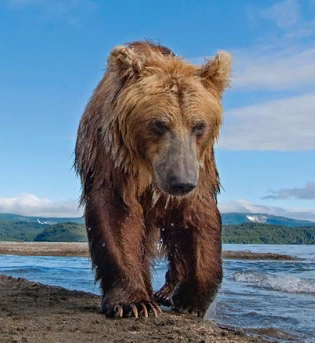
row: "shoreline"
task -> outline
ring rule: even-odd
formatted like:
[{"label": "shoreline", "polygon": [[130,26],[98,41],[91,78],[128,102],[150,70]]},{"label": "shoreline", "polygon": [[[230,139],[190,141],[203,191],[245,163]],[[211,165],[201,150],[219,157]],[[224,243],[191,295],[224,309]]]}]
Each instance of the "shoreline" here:
[{"label": "shoreline", "polygon": [[[34,242],[0,242],[0,254],[12,255],[33,256],[79,257],[89,257],[88,243],[68,243]],[[246,251],[222,251],[222,259],[231,260],[231,259],[248,260],[301,260],[298,258],[290,255],[270,253],[271,252],[263,253],[256,253],[244,250]]]},{"label": "shoreline", "polygon": [[49,286],[19,278],[0,275],[0,342],[32,342],[47,343],[90,342],[95,343],[103,342],[116,343],[121,342],[132,343],[159,342],[163,343],[170,342],[191,342],[208,343],[215,342],[260,343],[267,342],[258,336],[248,336],[245,330],[218,325],[212,321],[198,319],[190,315],[173,313],[165,311],[157,318],[150,317],[146,319],[127,318],[118,320],[108,319],[100,313],[100,296],[80,291],[72,291],[59,287]]}]

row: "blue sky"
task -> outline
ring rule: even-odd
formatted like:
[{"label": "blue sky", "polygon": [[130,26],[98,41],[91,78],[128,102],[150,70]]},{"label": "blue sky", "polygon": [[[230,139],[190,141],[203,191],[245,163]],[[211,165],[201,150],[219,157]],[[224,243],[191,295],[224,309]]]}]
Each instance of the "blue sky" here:
[{"label": "blue sky", "polygon": [[176,53],[197,64],[222,49],[230,51],[234,58],[232,89],[227,92],[224,99],[225,123],[216,152],[218,164],[224,189],[219,199],[221,211],[262,212],[315,221],[315,0],[255,1],[242,0],[236,1],[141,1],[39,0],[0,0],[0,211],[47,216],[73,216],[81,214],[77,210],[77,201],[80,191],[80,183],[71,169],[76,130],[84,107],[106,66],[106,56],[115,45],[145,38],[157,40],[173,49]]}]

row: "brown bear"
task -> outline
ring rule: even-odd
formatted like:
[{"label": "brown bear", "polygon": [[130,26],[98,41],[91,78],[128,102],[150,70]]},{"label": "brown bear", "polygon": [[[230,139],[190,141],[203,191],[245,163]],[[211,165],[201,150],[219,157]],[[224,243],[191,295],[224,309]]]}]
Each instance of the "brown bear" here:
[{"label": "brown bear", "polygon": [[[229,82],[231,58],[227,52],[221,52],[213,59],[209,59],[201,66],[196,66],[175,55],[166,47],[146,41],[132,43],[114,48],[109,55],[107,70],[92,96],[80,121],[75,151],[75,168],[81,178],[82,186],[81,202],[85,207],[85,217],[92,264],[102,291],[102,312],[111,317],[146,316],[152,311],[155,316],[161,312],[157,303],[203,316],[215,296],[222,279],[221,250],[221,219],[216,200],[220,187],[213,146],[218,136],[222,120],[222,95]],[[150,275],[150,262],[154,257],[160,240],[169,262],[165,285],[154,295]]]}]

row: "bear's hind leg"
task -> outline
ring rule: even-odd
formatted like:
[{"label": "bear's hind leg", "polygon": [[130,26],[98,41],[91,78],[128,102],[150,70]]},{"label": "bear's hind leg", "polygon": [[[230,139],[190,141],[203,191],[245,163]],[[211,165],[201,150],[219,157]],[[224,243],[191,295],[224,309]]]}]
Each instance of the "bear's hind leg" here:
[{"label": "bear's hind leg", "polygon": [[174,226],[168,229],[164,229],[161,233],[162,248],[166,250],[167,256],[169,263],[168,270],[165,276],[165,283],[161,289],[154,294],[154,296],[158,304],[169,307],[173,306],[172,305],[172,294],[177,284],[178,284],[184,279],[185,273],[184,261],[183,261],[178,253],[177,245],[178,235]]},{"label": "bear's hind leg", "polygon": [[175,280],[171,281],[171,277],[170,276],[171,272],[169,269],[166,273],[165,278],[165,283],[159,291],[155,292],[154,297],[156,301],[159,305],[162,305],[167,307],[171,307],[172,305],[172,294],[176,285],[180,282],[177,278],[176,282]]},{"label": "bear's hind leg", "polygon": [[156,309],[158,314],[162,312],[161,311],[155,300],[153,290],[151,279],[151,267],[154,268],[154,262],[153,262],[156,257],[157,253],[157,248],[156,244],[158,240],[159,234],[159,230],[153,225],[151,225],[147,220],[145,227],[146,231],[143,237],[143,241],[142,246],[143,246],[142,261],[142,273],[147,293],[149,296]]}]

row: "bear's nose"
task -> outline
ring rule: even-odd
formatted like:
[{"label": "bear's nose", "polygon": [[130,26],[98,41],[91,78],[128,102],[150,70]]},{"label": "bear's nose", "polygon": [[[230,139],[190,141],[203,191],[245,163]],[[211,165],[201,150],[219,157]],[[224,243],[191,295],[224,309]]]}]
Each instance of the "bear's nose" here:
[{"label": "bear's nose", "polygon": [[169,178],[169,186],[172,193],[172,194],[177,195],[184,195],[192,191],[196,186],[197,185],[186,181],[179,180],[181,179],[177,178],[179,177],[173,176]]}]

